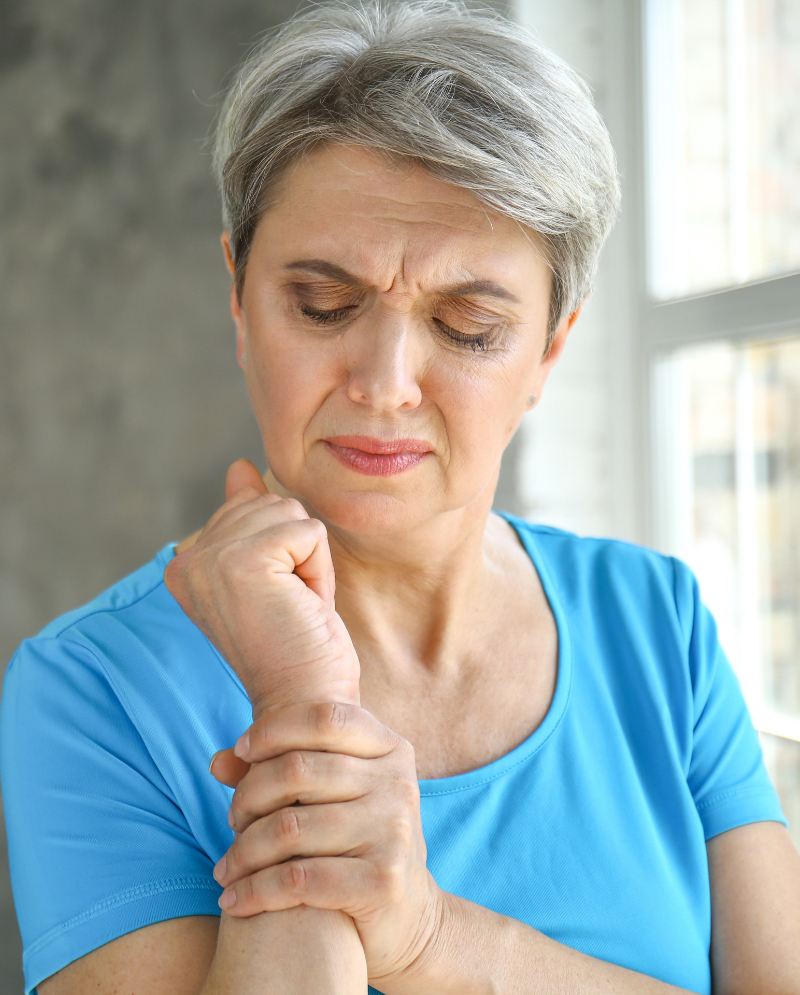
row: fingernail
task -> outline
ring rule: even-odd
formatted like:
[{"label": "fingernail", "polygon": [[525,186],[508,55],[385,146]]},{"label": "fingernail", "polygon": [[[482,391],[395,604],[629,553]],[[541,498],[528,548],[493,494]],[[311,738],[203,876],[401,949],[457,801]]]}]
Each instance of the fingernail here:
[{"label": "fingernail", "polygon": [[227,817],[229,826],[231,829],[235,829],[235,820],[232,808],[229,808]]},{"label": "fingernail", "polygon": [[212,769],[216,758],[221,751],[216,751],[212,756],[210,760],[208,769],[210,774],[212,773]]},{"label": "fingernail", "polygon": [[249,731],[243,734],[238,740],[234,748],[234,754],[240,758],[244,758],[249,751],[250,743]]},{"label": "fingernail", "polygon": [[214,877],[220,884],[225,877],[226,869],[226,856],[223,856],[217,863],[214,868],[213,873]]},{"label": "fingernail", "polygon": [[236,902],[236,895],[234,889],[223,891],[218,901],[219,907],[223,909],[227,909],[233,906]]}]

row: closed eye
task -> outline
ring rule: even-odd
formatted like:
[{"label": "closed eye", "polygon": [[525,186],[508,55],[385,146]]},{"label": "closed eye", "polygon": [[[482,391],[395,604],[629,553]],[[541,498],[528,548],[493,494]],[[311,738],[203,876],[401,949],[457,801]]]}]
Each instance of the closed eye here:
[{"label": "closed eye", "polygon": [[325,324],[336,323],[346,318],[354,311],[358,309],[358,305],[350,305],[330,310],[318,309],[306,304],[300,304],[300,312],[312,320],[320,324]]},{"label": "closed eye", "polygon": [[486,351],[492,343],[493,339],[492,331],[488,331],[472,334],[465,333],[453,328],[440,319],[434,317],[433,321],[438,330],[454,342],[471,348],[473,352]]}]

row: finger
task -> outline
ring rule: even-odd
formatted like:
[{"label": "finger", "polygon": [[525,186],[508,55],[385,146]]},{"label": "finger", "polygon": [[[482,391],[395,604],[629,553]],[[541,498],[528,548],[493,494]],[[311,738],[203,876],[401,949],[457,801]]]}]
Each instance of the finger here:
[{"label": "finger", "polygon": [[365,837],[375,820],[374,812],[368,803],[360,801],[337,804],[287,807],[255,822],[242,833],[237,834],[231,846],[215,867],[214,876],[218,883],[227,886],[261,869],[273,866],[298,857],[337,856],[357,856],[365,845]]},{"label": "finger", "polygon": [[[248,529],[259,523],[264,525],[263,530],[247,536],[247,559],[251,569],[260,556],[261,568],[272,573],[294,573],[324,602],[332,608],[334,604],[335,582],[333,565],[325,526],[318,520],[308,518],[299,502],[289,499],[277,504],[259,509],[259,514],[248,523]],[[288,520],[289,513],[295,516],[292,520]]]},{"label": "finger", "polygon": [[250,766],[233,756],[235,762],[249,769],[233,783],[233,779],[223,782],[236,787],[230,810],[232,828],[241,833],[256,820],[296,804],[313,805],[352,801],[362,797],[375,787],[383,772],[375,769],[375,762],[337,754],[306,751],[293,751],[282,756]]},{"label": "finger", "polygon": [[386,904],[396,896],[399,883],[395,872],[377,868],[366,860],[355,857],[317,857],[294,860],[256,872],[225,889],[219,900],[219,905],[230,915],[243,918],[267,911],[279,911],[295,907],[302,904],[316,908],[345,911],[356,919],[364,917],[365,913],[383,904],[384,895]]},{"label": "finger", "polygon": [[251,769],[251,765],[240,759],[234,754],[233,749],[220,750],[212,757],[209,767],[209,772],[220,782],[234,788],[244,779]]},{"label": "finger", "polygon": [[[294,571],[312,591],[318,595],[324,603],[333,608],[335,596],[335,576],[327,532],[324,525],[316,519],[308,519],[309,523],[313,522],[315,527],[315,541],[305,558],[301,558],[303,551],[299,548],[292,550],[294,562]],[[310,530],[307,526],[305,530],[310,536]]]},{"label": "finger", "polygon": [[236,492],[245,487],[252,488],[259,494],[263,494],[269,492],[260,473],[252,462],[246,459],[240,459],[231,464],[227,472],[225,486],[225,497],[227,502]]},{"label": "finger", "polygon": [[[251,514],[263,514],[267,508],[281,506],[284,513],[283,518],[276,519],[276,521],[293,518],[308,517],[301,505],[297,508],[277,495],[257,490],[253,487],[247,486],[236,491],[220,508],[215,511],[201,531],[201,536],[206,537],[214,530],[218,539],[220,529],[225,528],[229,529],[242,519]],[[247,534],[258,530],[256,526],[251,526]]]},{"label": "finger", "polygon": [[383,756],[404,745],[410,749],[406,741],[380,722],[370,713],[357,705],[331,701],[319,703],[308,702],[264,712],[242,736],[234,747],[235,755],[249,763],[255,763],[296,750],[304,750],[340,753],[364,759],[372,759]]}]

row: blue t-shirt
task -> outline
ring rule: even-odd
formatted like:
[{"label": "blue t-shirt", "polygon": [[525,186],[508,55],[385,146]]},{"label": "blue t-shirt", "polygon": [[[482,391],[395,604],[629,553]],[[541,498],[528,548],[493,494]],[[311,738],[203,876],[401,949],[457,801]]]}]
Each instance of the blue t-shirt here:
[{"label": "blue t-shirt", "polygon": [[[785,822],[740,692],[690,571],[677,561],[619,541],[588,539],[510,518],[538,571],[558,625],[559,657],[556,693],[544,721],[526,741],[497,761],[463,775],[419,782],[430,869],[440,887],[526,923],[578,950],[699,993],[710,993],[710,902],[705,840],[732,828],[764,819]],[[226,815],[232,793],[206,772],[211,754],[231,745],[252,720],[250,703],[238,678],[201,632],[189,621],[163,584],[163,568],[174,553],[169,545],[144,567],[86,606],[59,619],[19,648],[5,679],[0,750],[13,887],[24,944],[26,991],[70,962],[127,932],[164,919],[197,914],[217,915],[219,890],[211,870],[232,841]],[[502,658],[490,662],[502,681]]]}]

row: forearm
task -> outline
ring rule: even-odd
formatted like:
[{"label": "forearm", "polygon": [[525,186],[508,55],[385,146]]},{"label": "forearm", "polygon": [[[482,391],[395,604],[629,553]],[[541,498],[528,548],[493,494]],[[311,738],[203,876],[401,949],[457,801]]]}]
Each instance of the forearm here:
[{"label": "forearm", "polygon": [[369,980],[387,995],[549,995],[675,995],[685,991],[649,977],[588,956],[555,941],[527,925],[452,895],[444,893],[439,927],[434,938],[416,962],[400,977]]},{"label": "forearm", "polygon": [[268,912],[246,919],[235,919],[222,913],[216,952],[209,975],[200,995],[365,995],[367,988],[367,973],[363,949],[352,919],[344,913],[319,910],[302,906],[283,912]]}]

